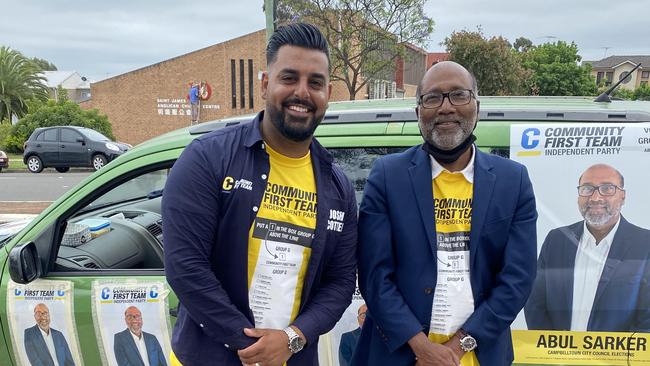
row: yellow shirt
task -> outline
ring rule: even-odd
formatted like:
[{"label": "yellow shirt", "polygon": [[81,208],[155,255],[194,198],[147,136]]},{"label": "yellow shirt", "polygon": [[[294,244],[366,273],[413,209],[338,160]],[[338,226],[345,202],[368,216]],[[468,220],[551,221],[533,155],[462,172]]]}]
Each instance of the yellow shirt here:
[{"label": "yellow shirt", "polygon": [[303,286],[316,225],[316,186],[310,153],[301,158],[289,158],[278,153],[267,145],[267,151],[269,155],[270,171],[267,184],[259,210],[249,232],[248,269],[249,303],[255,317],[255,326],[261,328],[282,329],[292,323],[299,311]]}]

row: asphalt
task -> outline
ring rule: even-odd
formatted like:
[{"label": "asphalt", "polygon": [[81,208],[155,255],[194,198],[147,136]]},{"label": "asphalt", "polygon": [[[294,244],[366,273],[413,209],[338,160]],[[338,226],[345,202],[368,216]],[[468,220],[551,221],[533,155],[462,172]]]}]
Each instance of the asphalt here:
[{"label": "asphalt", "polygon": [[20,219],[33,217],[41,212],[53,202],[47,201],[32,202],[0,202],[0,224],[13,221],[20,220]]}]

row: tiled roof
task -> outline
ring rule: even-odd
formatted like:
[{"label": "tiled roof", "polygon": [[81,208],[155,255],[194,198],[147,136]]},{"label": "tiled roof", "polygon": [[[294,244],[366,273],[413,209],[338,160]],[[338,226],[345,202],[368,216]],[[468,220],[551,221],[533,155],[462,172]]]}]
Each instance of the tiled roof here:
[{"label": "tiled roof", "polygon": [[635,64],[641,63],[642,64],[641,68],[645,68],[646,69],[650,68],[650,56],[638,55],[634,55],[630,56],[610,56],[606,58],[596,61],[583,61],[586,63],[590,63],[592,66],[592,68],[612,68],[621,64],[627,61],[629,61]]}]

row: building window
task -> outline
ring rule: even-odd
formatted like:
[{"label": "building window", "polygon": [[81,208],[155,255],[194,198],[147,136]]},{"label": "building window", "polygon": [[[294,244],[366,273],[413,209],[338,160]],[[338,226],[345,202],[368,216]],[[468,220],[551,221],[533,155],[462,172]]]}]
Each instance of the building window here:
[{"label": "building window", "polygon": [[240,108],[245,108],[245,89],[244,68],[244,60],[240,58],[239,62],[240,76]]},{"label": "building window", "polygon": [[596,84],[600,84],[601,80],[603,79],[604,73],[605,72],[599,72],[597,73]]},{"label": "building window", "polygon": [[606,80],[605,85],[608,86],[612,84],[613,78],[613,72],[606,72],[605,74]]},{"label": "building window", "polygon": [[643,70],[642,75],[641,77],[644,78],[649,78],[650,76],[650,71],[644,71]]},{"label": "building window", "polygon": [[253,90],[254,86],[253,85],[253,61],[252,59],[248,59],[248,77],[249,97],[249,108],[252,109],[254,108],[253,101],[254,103]]},{"label": "building window", "polygon": [[231,91],[232,99],[231,108],[234,109],[236,108],[236,64],[234,59],[231,59]]},{"label": "building window", "polygon": [[[623,82],[621,83],[625,84],[629,83],[629,82],[631,79],[630,73],[627,71],[623,72],[619,75],[619,80],[623,80]],[[622,79],[626,79],[624,80]]]}]

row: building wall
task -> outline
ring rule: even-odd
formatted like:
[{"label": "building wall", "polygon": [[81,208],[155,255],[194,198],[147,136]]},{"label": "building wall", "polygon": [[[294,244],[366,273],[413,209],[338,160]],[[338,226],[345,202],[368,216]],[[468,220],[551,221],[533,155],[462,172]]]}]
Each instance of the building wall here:
[{"label": "building wall", "polygon": [[[212,87],[212,95],[209,100],[202,101],[199,122],[207,121],[233,115],[249,114],[262,109],[263,103],[260,93],[260,76],[266,65],[265,56],[265,31],[259,31],[225,42],[102,81],[91,85],[92,99],[92,107],[97,108],[108,116],[112,124],[114,136],[119,140],[135,144],[169,131],[190,125],[189,106],[187,99],[189,84],[193,80],[205,81]],[[231,60],[235,60],[236,107],[232,109],[232,83]],[[244,106],[241,105],[240,59],[244,64]],[[253,82],[253,106],[250,105],[249,80]],[[252,79],[249,75],[249,60],[252,60]]]},{"label": "building wall", "polygon": [[[592,70],[592,74],[598,81],[598,73],[601,72],[602,74],[602,79],[606,80],[607,73],[612,73],[612,83],[608,85],[618,82],[620,77],[623,72],[628,72],[632,70],[634,66],[628,63],[624,63],[615,69],[609,68],[595,68]],[[629,82],[621,84],[619,87],[624,89],[633,90],[637,88],[643,84],[647,84],[650,80],[650,73],[648,69],[644,70],[642,68],[638,68],[631,76],[631,80]],[[648,73],[644,79],[644,72]]]}]

